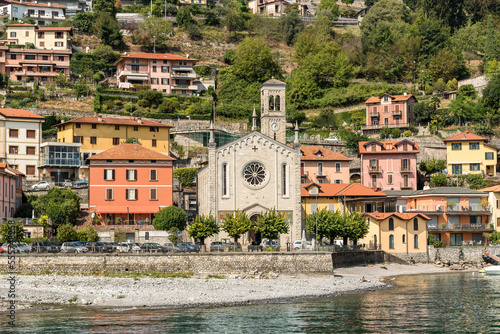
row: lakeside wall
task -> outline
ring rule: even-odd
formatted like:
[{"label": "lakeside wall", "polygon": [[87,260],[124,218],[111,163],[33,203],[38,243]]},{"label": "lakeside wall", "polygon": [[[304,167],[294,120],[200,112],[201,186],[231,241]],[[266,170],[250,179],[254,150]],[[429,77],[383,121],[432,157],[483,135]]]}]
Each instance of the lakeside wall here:
[{"label": "lakeside wall", "polygon": [[[188,272],[214,274],[269,272],[288,274],[332,273],[332,258],[331,253],[323,252],[313,253],[260,253],[250,254],[246,253],[198,254],[174,254],[170,255],[158,254],[44,254],[16,255],[18,274],[33,274],[65,272],[70,273],[117,272],[150,272],[154,271],[167,272]],[[7,256],[3,254],[0,258],[0,272],[7,272]]]}]

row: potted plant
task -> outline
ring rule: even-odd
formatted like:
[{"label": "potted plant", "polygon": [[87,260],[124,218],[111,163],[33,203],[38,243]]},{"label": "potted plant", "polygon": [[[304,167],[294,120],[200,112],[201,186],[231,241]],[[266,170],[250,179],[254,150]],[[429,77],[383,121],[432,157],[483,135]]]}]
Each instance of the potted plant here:
[{"label": "potted plant", "polygon": [[449,207],[452,211],[456,205],[456,202],[452,201],[447,201],[447,204],[446,202],[448,209]]},{"label": "potted plant", "polygon": [[480,203],[480,204],[483,209],[484,210],[485,210],[489,207],[489,203],[487,199],[482,199]]},{"label": "potted plant", "polygon": [[443,229],[447,227],[447,223],[445,222],[440,224],[442,225],[441,226]]},{"label": "potted plant", "polygon": [[121,225],[122,224],[122,220],[124,220],[120,217],[117,217],[116,220],[117,225]]}]

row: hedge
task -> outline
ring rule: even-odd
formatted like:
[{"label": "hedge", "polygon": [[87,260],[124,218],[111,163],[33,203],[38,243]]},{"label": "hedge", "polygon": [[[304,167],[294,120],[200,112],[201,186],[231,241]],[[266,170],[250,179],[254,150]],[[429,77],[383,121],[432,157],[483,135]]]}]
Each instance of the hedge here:
[{"label": "hedge", "polygon": [[195,179],[197,170],[201,168],[199,167],[189,167],[185,168],[180,168],[173,170],[173,177],[175,178],[179,178],[180,183],[181,182],[182,186],[188,187],[196,185],[195,184]]}]

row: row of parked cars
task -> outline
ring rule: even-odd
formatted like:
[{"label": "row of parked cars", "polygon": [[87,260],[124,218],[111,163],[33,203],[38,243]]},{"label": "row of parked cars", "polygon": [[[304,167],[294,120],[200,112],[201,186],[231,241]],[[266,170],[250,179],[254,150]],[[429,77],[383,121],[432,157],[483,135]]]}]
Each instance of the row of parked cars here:
[{"label": "row of parked cars", "polygon": [[[88,186],[88,180],[86,179],[79,179],[73,182],[73,181],[69,179],[65,179],[64,181],[56,184],[56,186],[61,186],[65,188],[72,187],[79,187]],[[37,183],[32,185],[31,188],[33,190],[47,190],[52,188],[51,184],[46,181],[40,181]]]},{"label": "row of parked cars", "polygon": [[[124,242],[120,243],[108,242],[89,242],[79,241],[59,243],[52,243],[48,241],[39,241],[28,244],[23,242],[12,244],[13,252],[18,253],[85,253],[89,252],[104,253],[112,253],[116,252],[129,253],[139,253],[143,252],[164,253],[170,252],[173,253],[178,253],[199,252],[200,247],[189,242],[184,242],[176,244],[172,243],[166,243],[163,245],[156,243],[146,243]],[[8,252],[9,243],[0,244],[0,253]]]}]

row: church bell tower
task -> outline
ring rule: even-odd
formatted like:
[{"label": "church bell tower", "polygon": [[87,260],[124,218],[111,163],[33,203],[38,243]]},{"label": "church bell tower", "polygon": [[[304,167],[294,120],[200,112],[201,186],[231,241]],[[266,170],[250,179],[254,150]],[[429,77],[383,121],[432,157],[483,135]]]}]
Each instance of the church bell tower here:
[{"label": "church bell tower", "polygon": [[286,108],[285,97],[286,83],[277,80],[273,78],[265,82],[260,86],[261,96],[261,132],[265,135],[270,137],[284,144],[286,143]]}]

